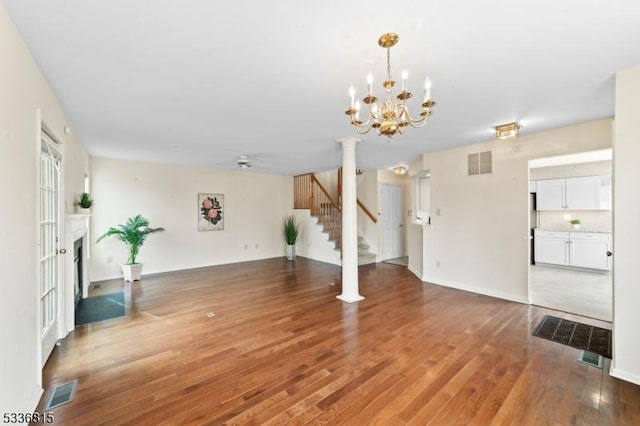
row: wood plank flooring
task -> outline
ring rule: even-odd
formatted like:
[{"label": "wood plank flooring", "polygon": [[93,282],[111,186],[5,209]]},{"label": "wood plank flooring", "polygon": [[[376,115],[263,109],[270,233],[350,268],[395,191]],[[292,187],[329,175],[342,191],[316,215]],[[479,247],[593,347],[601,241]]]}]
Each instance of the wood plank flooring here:
[{"label": "wood plank flooring", "polygon": [[[75,379],[79,379],[75,401],[53,410],[56,424],[82,425],[297,424],[377,425],[388,424],[519,424],[564,424],[640,425],[640,387],[609,377],[609,359],[602,370],[576,362],[577,350],[530,335],[538,323],[548,313],[605,327],[609,324],[536,307],[519,304],[419,282],[405,267],[387,264],[360,267],[361,292],[367,299],[352,305],[335,299],[340,290],[340,268],[301,258],[291,263],[282,258],[147,276],[139,283],[125,285],[126,316],[79,327],[56,348],[44,371],[44,389]],[[106,282],[92,294],[112,292],[122,287],[121,281]],[[39,411],[49,394],[46,390]]]}]

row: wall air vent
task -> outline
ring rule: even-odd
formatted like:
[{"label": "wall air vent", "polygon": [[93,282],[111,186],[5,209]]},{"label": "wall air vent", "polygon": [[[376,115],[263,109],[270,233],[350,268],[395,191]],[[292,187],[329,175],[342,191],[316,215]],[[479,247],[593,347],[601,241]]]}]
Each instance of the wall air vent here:
[{"label": "wall air vent", "polygon": [[468,175],[472,175],[487,174],[492,172],[492,151],[486,151],[478,153],[468,154]]}]

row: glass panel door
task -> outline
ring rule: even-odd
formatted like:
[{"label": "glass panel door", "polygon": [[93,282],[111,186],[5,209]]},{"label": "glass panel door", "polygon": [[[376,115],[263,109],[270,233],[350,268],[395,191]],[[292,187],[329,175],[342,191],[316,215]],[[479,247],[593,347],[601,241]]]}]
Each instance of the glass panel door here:
[{"label": "glass panel door", "polygon": [[40,158],[40,206],[39,231],[40,235],[39,272],[40,318],[40,329],[42,349],[42,365],[44,365],[54,347],[57,339],[58,293],[58,265],[57,254],[58,232],[58,196],[60,156],[54,149],[48,137],[43,133],[42,148]]}]

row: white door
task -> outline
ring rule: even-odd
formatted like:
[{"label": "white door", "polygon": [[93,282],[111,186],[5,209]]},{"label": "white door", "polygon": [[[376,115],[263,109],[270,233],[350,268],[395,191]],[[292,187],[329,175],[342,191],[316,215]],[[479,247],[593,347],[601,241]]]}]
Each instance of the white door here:
[{"label": "white door", "polygon": [[381,192],[381,230],[382,228],[381,260],[398,258],[403,256],[403,226],[402,187],[393,185],[382,185]]},{"label": "white door", "polygon": [[57,340],[58,295],[58,248],[59,226],[59,188],[61,155],[54,150],[54,141],[43,132],[42,145],[40,160],[40,203],[39,236],[40,245],[38,282],[39,286],[39,306],[42,365],[44,365],[54,347]]}]

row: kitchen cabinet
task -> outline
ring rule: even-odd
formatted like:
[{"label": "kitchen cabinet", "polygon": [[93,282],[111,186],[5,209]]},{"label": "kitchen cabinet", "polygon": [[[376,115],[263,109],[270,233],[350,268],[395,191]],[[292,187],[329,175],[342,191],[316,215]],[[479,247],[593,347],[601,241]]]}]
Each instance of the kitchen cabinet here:
[{"label": "kitchen cabinet", "polygon": [[574,232],[548,231],[536,230],[534,234],[535,256],[535,262],[540,263],[606,270],[611,270],[611,263],[608,253],[611,249],[611,233]]},{"label": "kitchen cabinet", "polygon": [[536,181],[536,202],[537,210],[561,210],[565,209],[565,178],[560,179],[548,179]]},{"label": "kitchen cabinet", "polygon": [[611,181],[610,176],[587,176],[583,177],[573,177],[554,179],[536,180],[537,210],[606,210],[611,209]]},{"label": "kitchen cabinet", "polygon": [[570,242],[570,257],[572,266],[609,270],[611,269],[610,258],[607,254],[610,250],[610,234],[584,233],[571,233]]},{"label": "kitchen cabinet", "polygon": [[536,230],[534,238],[535,248],[535,263],[544,263],[569,266],[569,248],[567,242],[569,239],[569,232],[545,231],[540,231]]}]

